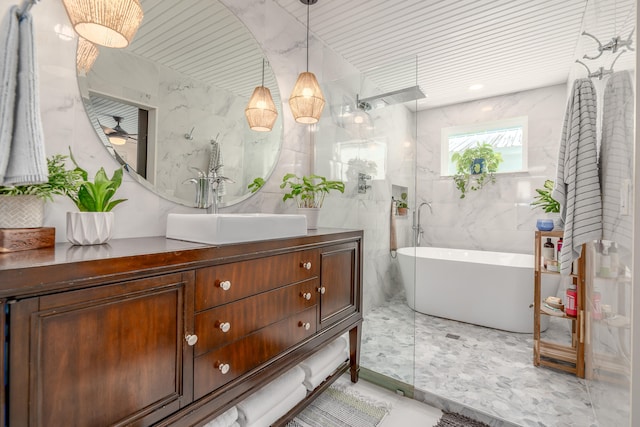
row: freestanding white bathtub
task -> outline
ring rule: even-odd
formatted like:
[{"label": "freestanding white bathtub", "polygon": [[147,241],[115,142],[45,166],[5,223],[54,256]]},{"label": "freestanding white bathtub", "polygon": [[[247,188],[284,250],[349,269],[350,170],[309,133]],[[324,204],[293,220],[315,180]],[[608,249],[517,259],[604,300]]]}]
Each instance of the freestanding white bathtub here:
[{"label": "freestanding white bathtub", "polygon": [[[534,255],[482,251],[425,247],[406,247],[397,250],[401,274],[408,304],[413,310],[426,314],[503,330],[522,333],[533,333],[534,270]],[[542,285],[542,297],[555,296],[558,290],[559,278],[551,275],[545,275]],[[547,316],[541,316],[541,330],[546,330],[549,320]]]}]

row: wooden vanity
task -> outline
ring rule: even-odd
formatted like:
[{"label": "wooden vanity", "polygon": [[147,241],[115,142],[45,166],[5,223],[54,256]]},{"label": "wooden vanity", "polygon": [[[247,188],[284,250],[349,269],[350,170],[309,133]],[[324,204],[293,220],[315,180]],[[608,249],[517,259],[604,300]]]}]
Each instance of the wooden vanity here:
[{"label": "wooden vanity", "polygon": [[[352,381],[358,380],[360,339],[362,319],[362,231],[319,229],[301,237],[219,246],[210,246],[156,237],[112,240],[106,245],[84,246],[58,244],[53,248],[0,254],[0,303],[6,316],[0,316],[2,329],[7,331],[0,353],[8,386],[0,389],[1,415],[9,426],[183,426],[202,425],[341,335],[349,331],[350,359],[324,386],[349,368]],[[297,414],[317,393],[311,393],[306,400],[280,421]]]}]

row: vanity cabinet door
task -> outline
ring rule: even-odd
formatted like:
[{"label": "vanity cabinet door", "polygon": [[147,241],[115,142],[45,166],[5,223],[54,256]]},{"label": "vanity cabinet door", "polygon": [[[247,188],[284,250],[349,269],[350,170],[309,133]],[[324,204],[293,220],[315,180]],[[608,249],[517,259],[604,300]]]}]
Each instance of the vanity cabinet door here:
[{"label": "vanity cabinet door", "polygon": [[193,273],[177,273],[22,300],[10,306],[10,426],[74,426],[151,425],[192,401],[193,349],[185,340],[186,329],[193,320],[188,320],[188,300],[193,301]]},{"label": "vanity cabinet door", "polygon": [[321,271],[319,292],[320,296],[320,329],[325,328],[354,313],[358,310],[360,296],[358,295],[359,271],[359,260],[358,247],[356,243],[349,243],[324,248],[321,252]]}]

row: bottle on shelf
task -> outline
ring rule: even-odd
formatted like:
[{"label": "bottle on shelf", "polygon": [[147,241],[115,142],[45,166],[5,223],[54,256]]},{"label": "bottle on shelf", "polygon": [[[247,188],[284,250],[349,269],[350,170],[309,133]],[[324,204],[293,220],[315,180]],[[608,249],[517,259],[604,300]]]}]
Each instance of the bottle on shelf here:
[{"label": "bottle on shelf", "polygon": [[598,275],[602,277],[609,277],[611,273],[611,258],[609,254],[609,247],[605,245],[602,252],[599,273]]},{"label": "bottle on shelf", "polygon": [[547,238],[547,240],[544,244],[542,250],[543,266],[545,269],[549,267],[548,266],[547,262],[555,259],[555,247],[551,240],[551,238]]},{"label": "bottle on shelf", "polygon": [[571,283],[566,291],[565,312],[566,315],[572,317],[577,317],[577,288],[575,284]]},{"label": "bottle on shelf", "polygon": [[610,265],[610,277],[617,277],[619,273],[620,266],[619,257],[616,244],[615,242],[612,242],[609,249]]},{"label": "bottle on shelf", "polygon": [[600,292],[598,288],[594,288],[594,290],[592,296],[592,305],[593,303],[592,312],[592,317],[597,320],[602,319],[601,293]]},{"label": "bottle on shelf", "polygon": [[556,258],[557,262],[558,270],[559,272],[561,268],[561,250],[563,245],[563,241],[562,237],[560,237],[557,242],[557,254]]}]

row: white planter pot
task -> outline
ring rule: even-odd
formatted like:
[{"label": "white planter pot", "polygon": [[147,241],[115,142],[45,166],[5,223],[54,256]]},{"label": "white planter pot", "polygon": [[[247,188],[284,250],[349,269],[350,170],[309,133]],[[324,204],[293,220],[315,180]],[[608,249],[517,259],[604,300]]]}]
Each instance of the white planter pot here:
[{"label": "white planter pot", "polygon": [[318,225],[318,220],[320,212],[320,208],[298,208],[297,214],[301,214],[306,216],[307,228],[312,230],[317,229]]},{"label": "white planter pot", "polygon": [[44,218],[44,199],[31,195],[21,195],[17,196],[3,195],[0,198],[0,228],[37,228],[43,226]]},{"label": "white planter pot", "polygon": [[114,219],[114,212],[67,212],[67,240],[73,244],[78,245],[95,245],[104,243],[111,239]]}]

